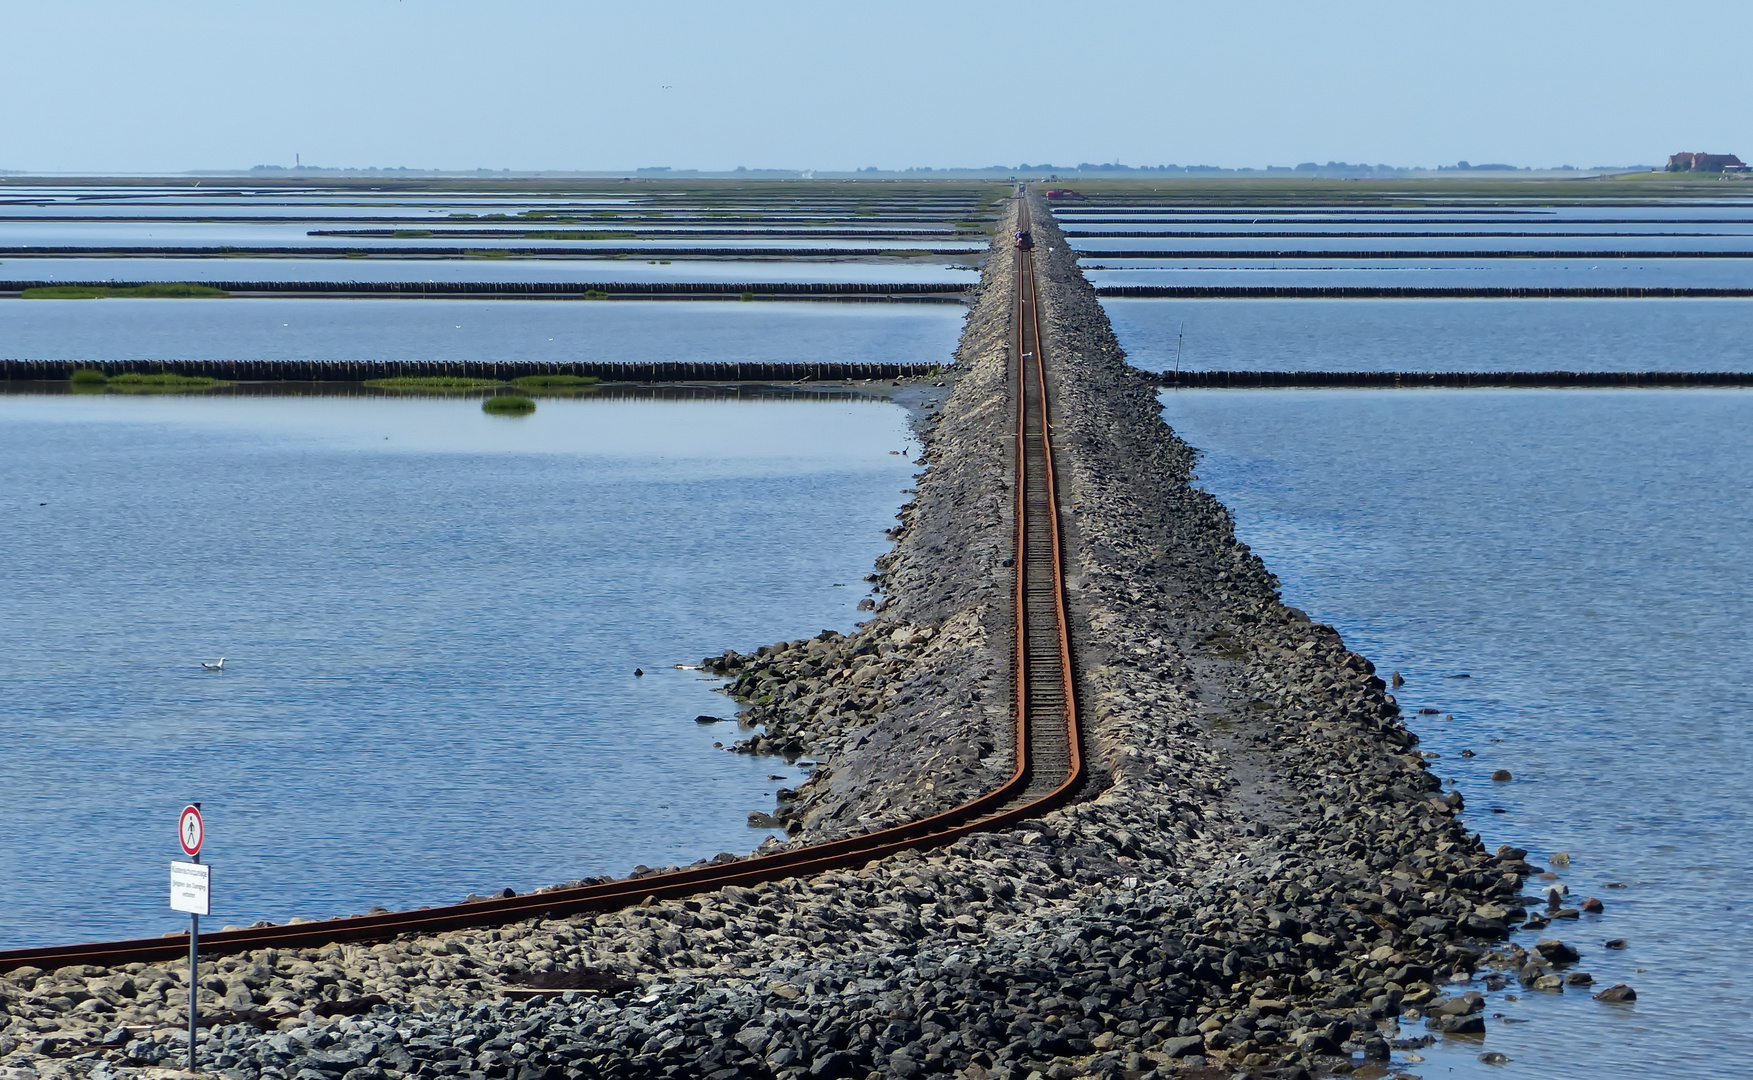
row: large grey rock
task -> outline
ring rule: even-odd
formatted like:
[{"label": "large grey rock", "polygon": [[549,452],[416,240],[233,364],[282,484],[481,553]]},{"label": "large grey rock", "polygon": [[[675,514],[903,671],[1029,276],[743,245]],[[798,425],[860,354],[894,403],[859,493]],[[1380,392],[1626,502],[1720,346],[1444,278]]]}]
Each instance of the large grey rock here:
[{"label": "large grey rock", "polygon": [[1179,1058],[1203,1053],[1205,1049],[1205,1041],[1202,1035],[1192,1035],[1191,1036],[1171,1038],[1161,1043],[1158,1049],[1171,1058]]},{"label": "large grey rock", "polygon": [[301,1066],[331,1074],[342,1075],[365,1064],[368,1056],[357,1047],[345,1045],[338,1045],[324,1049],[315,1049],[308,1051],[296,1060]]},{"label": "large grey rock", "polygon": [[1429,1016],[1426,1021],[1426,1027],[1445,1034],[1484,1034],[1486,1030],[1485,1018],[1480,1012],[1470,1014]]}]

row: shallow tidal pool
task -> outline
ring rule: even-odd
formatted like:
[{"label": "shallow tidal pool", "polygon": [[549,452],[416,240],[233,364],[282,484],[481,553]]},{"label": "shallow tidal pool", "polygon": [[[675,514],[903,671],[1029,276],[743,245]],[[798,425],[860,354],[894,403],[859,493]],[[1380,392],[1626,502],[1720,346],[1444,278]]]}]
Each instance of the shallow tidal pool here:
[{"label": "shallow tidal pool", "polygon": [[724,754],[735,726],[696,724],[696,715],[734,715],[717,682],[674,666],[723,650],[855,625],[868,571],[912,476],[904,410],[881,400],[543,400],[528,418],[485,416],[478,399],[58,397],[0,395],[0,620],[10,643],[0,654],[0,864],[7,882],[0,947],[154,935],[186,925],[167,908],[166,863],[179,856],[173,822],[184,801],[203,803],[214,882],[213,926],[439,904],[481,894],[750,850],[764,838],[745,819],[804,774],[780,760]]}]

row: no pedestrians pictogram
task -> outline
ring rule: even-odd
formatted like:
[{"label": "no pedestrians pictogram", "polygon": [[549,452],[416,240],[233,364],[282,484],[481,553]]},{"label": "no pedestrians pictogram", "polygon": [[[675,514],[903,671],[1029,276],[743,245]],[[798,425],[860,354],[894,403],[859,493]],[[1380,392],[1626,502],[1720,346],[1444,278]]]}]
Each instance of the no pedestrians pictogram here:
[{"label": "no pedestrians pictogram", "polygon": [[204,826],[199,808],[193,804],[184,808],[179,819],[179,840],[185,853],[192,858],[199,855],[204,837]]}]

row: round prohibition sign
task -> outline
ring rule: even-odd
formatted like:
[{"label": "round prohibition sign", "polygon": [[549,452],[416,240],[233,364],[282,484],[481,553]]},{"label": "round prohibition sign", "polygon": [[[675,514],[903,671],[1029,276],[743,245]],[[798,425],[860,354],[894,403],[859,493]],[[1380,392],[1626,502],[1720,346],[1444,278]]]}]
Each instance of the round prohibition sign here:
[{"label": "round prohibition sign", "polygon": [[192,857],[199,855],[204,839],[204,824],[198,805],[189,805],[184,808],[179,819],[179,841],[185,853]]}]

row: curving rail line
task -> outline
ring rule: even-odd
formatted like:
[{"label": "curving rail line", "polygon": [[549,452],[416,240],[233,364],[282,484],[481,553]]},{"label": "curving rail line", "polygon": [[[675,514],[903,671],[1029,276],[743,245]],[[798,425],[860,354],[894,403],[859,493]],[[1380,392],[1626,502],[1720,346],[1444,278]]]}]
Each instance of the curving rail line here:
[{"label": "curving rail line", "polygon": [[[1052,453],[1049,398],[1032,252],[1017,249],[1011,354],[1012,390],[1016,400],[1015,470],[1014,718],[1017,753],[1014,771],[1005,784],[973,801],[929,817],[866,834],[738,861],[604,883],[426,909],[204,934],[201,941],[203,955],[214,956],[265,948],[294,949],[512,923],[520,920],[620,909],[650,898],[665,899],[864,864],[905,851],[940,847],[972,833],[1006,827],[1065,804],[1084,781],[1075,680],[1065,609],[1058,501]],[[0,971],[27,965],[50,969],[79,963],[105,966],[173,960],[188,954],[186,934],[153,938],[0,952]],[[1027,203],[1019,205],[1019,228],[1030,228]]]}]

